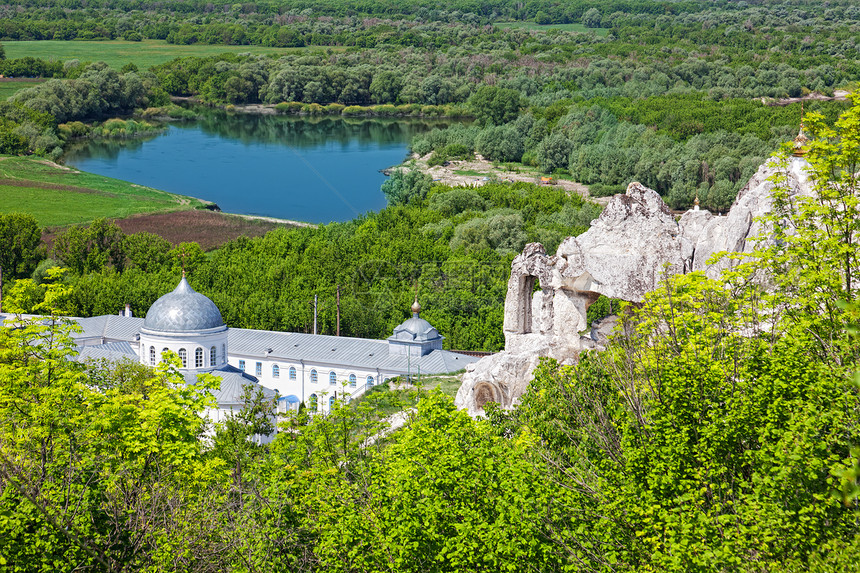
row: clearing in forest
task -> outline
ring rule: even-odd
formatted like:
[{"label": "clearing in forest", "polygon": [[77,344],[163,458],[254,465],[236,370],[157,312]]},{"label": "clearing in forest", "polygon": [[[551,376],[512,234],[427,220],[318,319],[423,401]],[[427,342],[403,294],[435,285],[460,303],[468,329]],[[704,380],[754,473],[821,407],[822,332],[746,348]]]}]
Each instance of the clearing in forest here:
[{"label": "clearing in forest", "polygon": [[131,62],[143,70],[169,61],[179,57],[195,56],[202,57],[228,53],[275,54],[293,53],[322,48],[305,47],[301,48],[283,48],[245,45],[209,45],[203,44],[181,45],[169,44],[164,40],[145,40],[137,42],[119,40],[107,41],[77,41],[45,40],[41,41],[3,41],[7,59],[19,58],[27,56],[48,60],[66,61],[74,59],[91,62],[103,61],[116,70]]}]

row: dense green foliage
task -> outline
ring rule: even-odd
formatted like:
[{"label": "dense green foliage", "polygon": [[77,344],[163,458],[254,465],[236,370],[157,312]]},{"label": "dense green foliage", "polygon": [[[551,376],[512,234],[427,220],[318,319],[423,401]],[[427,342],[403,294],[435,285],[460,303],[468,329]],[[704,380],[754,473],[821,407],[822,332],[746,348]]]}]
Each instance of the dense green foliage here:
[{"label": "dense green foliage", "polygon": [[[69,341],[62,326],[40,324],[0,330],[0,565],[13,571],[52,570],[74,561],[81,570],[257,571],[850,571],[860,556],[860,500],[857,420],[860,414],[859,356],[856,307],[860,247],[855,212],[860,200],[860,104],[829,127],[820,116],[810,116],[811,197],[793,197],[780,173],[774,178],[774,210],[755,249],[714,281],[699,272],[667,278],[640,306],[625,309],[621,328],[606,351],[585,353],[570,367],[544,361],[519,405],[507,413],[490,407],[487,419],[473,420],[455,408],[450,397],[417,389],[417,405],[406,413],[406,426],[394,432],[380,419],[380,407],[412,407],[415,395],[376,390],[351,403],[337,401],[328,415],[286,415],[272,444],[260,446],[247,438],[267,431],[263,399],[253,388],[245,393],[245,407],[205,439],[198,415],[209,402],[205,389],[215,382],[206,376],[196,385],[182,385],[170,364],[153,371],[137,364],[79,364],[67,360]],[[525,218],[537,193],[512,193],[505,185],[481,191],[432,189],[424,209],[432,204],[448,213],[516,206]],[[70,303],[76,285],[50,281],[44,303],[56,313]],[[409,206],[386,209],[380,216],[405,218]],[[330,240],[346,234],[347,226],[322,228]],[[366,218],[360,225],[381,225],[382,218]]]},{"label": "dense green foliage", "polygon": [[[860,57],[856,35],[860,12],[851,0],[776,2],[659,2],[608,0],[596,2],[461,2],[441,10],[427,2],[297,3],[260,2],[237,5],[218,3],[97,2],[82,9],[47,0],[20,0],[7,6],[0,35],[10,38],[161,38],[173,43],[244,44],[259,46],[318,46],[280,56],[225,54],[218,56],[180,58],[153,68],[158,80],[137,71],[145,92],[106,98],[104,106],[86,105],[89,98],[72,96],[74,81],[43,88],[28,105],[52,112],[59,121],[131,111],[136,106],[166,103],[166,95],[191,96],[217,104],[270,103],[285,111],[309,114],[474,115],[479,125],[491,124],[466,147],[494,161],[523,163],[548,172],[557,171],[592,186],[596,195],[614,193],[636,178],[659,191],[675,209],[690,206],[696,194],[708,209],[726,210],[753,167],[798,128],[799,109],[759,105],[758,98],[798,97],[814,91],[827,95],[860,79]],[[83,66],[21,58],[0,63],[13,73],[76,78]],[[584,30],[602,29],[606,34],[571,32],[539,26],[528,28],[491,25],[505,20],[534,21],[540,24],[582,23]],[[547,123],[525,137],[522,124],[509,125],[525,110]],[[432,145],[434,166],[464,152]],[[37,146],[31,140],[26,151],[45,153],[60,146]],[[591,115],[558,121],[577,109],[591,109]],[[22,152],[22,141],[13,137],[5,146],[12,152]],[[615,127],[595,106],[610,112],[620,123]],[[839,112],[839,104],[827,108],[832,118]],[[428,149],[426,142],[417,141],[415,149]]]},{"label": "dense green foliage", "polygon": [[41,231],[35,219],[32,215],[21,213],[0,214],[0,257],[0,268],[3,272],[2,278],[4,283],[13,279],[27,278],[33,273],[39,260],[44,258],[41,243]]}]

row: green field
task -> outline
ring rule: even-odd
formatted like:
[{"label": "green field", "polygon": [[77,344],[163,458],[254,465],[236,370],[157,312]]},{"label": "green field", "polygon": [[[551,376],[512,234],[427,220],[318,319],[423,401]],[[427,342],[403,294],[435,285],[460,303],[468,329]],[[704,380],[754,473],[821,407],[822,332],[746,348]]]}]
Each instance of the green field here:
[{"label": "green field", "polygon": [[27,81],[0,81],[0,101],[5,101],[16,92],[22,89],[32,87],[41,82]]},{"label": "green field", "polygon": [[585,33],[592,33],[602,37],[606,36],[609,32],[609,28],[588,28],[582,24],[578,23],[540,25],[533,22],[506,22],[502,23],[495,23],[494,26],[504,29],[507,28],[520,28],[530,30],[540,30],[544,31],[553,29],[563,31]]},{"label": "green field", "polygon": [[68,168],[38,158],[0,156],[0,212],[24,212],[32,214],[41,226],[61,226],[85,222],[101,217],[120,218],[135,214],[190,209],[202,206],[204,202],[194,198],[175,195],[166,192]]},{"label": "green field", "polygon": [[171,60],[178,57],[193,56],[208,56],[224,53],[281,54],[308,50],[312,48],[274,48],[258,46],[195,45],[172,45],[163,40],[146,40],[139,42],[120,41],[73,41],[47,40],[45,41],[3,41],[6,57],[10,59],[28,56],[49,60],[67,61],[73,59],[84,61],[103,61],[115,69],[119,69],[128,62],[133,62],[142,70]]}]

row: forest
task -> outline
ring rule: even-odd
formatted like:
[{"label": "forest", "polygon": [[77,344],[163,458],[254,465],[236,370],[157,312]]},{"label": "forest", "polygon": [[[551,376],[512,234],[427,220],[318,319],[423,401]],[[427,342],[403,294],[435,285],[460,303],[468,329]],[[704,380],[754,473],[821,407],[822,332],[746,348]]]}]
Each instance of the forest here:
[{"label": "forest", "polygon": [[[831,127],[818,113],[809,117],[811,175],[817,183],[811,197],[793,198],[783,179],[774,182],[775,209],[767,221],[773,236],[715,281],[698,272],[670,277],[640,305],[622,311],[622,327],[605,351],[585,353],[574,366],[543,361],[521,403],[508,412],[489,407],[486,417],[474,421],[439,390],[376,388],[360,401],[338,401],[328,416],[311,416],[304,410],[286,415],[272,444],[260,447],[250,436],[272,432],[261,396],[248,391],[245,408],[206,437],[201,412],[212,402],[207,389],[219,382],[204,374],[196,385],[185,385],[173,362],[152,369],[136,364],[70,362],[69,326],[56,317],[74,305],[74,289],[57,269],[47,269],[40,306],[56,318],[0,330],[0,562],[10,571],[50,571],[74,562],[78,570],[109,571],[711,571],[848,571],[860,556],[860,451],[857,432],[860,397],[855,276],[860,266],[855,208],[860,200],[860,105],[855,105]],[[409,424],[388,435],[381,412],[390,407],[409,410]],[[478,201],[427,192],[439,209]],[[98,266],[118,253],[107,253],[86,263]]]},{"label": "forest", "polygon": [[[394,170],[382,188],[388,206],[343,223],[275,230],[262,237],[233,240],[208,253],[194,242],[174,244],[151,232],[125,233],[110,219],[58,230],[48,249],[32,213],[0,213],[3,310],[52,317],[0,330],[0,568],[12,571],[542,571],[843,571],[860,561],[860,392],[857,289],[860,134],[860,82],[860,8],[854,0],[454,0],[444,6],[425,0],[267,0],[239,3],[168,0],[9,0],[0,7],[0,41],[33,40],[150,42],[296,48],[277,56],[234,53],[178,58],[156,66],[34,58],[7,58],[0,43],[0,75],[44,79],[0,102],[0,154],[61,159],[68,144],[82,137],[132,137],[196,115],[172,97],[226,108],[261,103],[282,114],[448,118],[449,125],[415,136],[410,151],[432,164],[480,154],[501,169],[527,169],[584,183],[593,197],[621,192],[634,179],[656,190],[673,209],[687,209],[697,197],[703,208],[724,213],[753,172],[805,126],[814,196],[797,200],[777,177],[768,238],[717,280],[697,273],[670,277],[640,304],[622,305],[619,328],[605,352],[584,352],[573,365],[544,360],[519,405],[472,420],[438,389],[379,387],[356,401],[340,400],[326,417],[302,410],[282,416],[273,443],[259,446],[251,436],[274,433],[262,394],[248,391],[242,411],[213,428],[199,416],[211,403],[212,376],[187,387],[173,362],[153,370],[133,363],[76,362],[65,316],[113,315],[128,302],[139,316],[185,272],[194,288],[214,300],[228,326],[310,332],[316,295],[321,333],[334,333],[338,290],[343,335],[384,339],[407,315],[417,288],[425,317],[445,336],[448,349],[497,351],[504,347],[503,306],[512,258],[529,242],[540,241],[552,253],[563,238],[583,233],[602,207],[556,187],[493,180],[474,188],[449,188],[416,169]],[[410,423],[389,434],[387,414],[405,411]],[[610,311],[604,298],[589,309],[590,321]]]},{"label": "forest", "polygon": [[[55,78],[12,97],[12,104],[51,114],[60,122],[102,119],[166,105],[170,96],[190,96],[213,105],[269,104],[283,113],[402,116],[474,117],[484,134],[463,136],[463,132],[416,141],[413,148],[420,153],[435,151],[443,162],[452,142],[493,159],[573,178],[592,187],[594,196],[616,193],[636,178],[659,191],[674,209],[689,208],[697,194],[703,207],[724,212],[757,163],[798,132],[801,105],[779,100],[815,94],[828,98],[841,89],[850,91],[860,77],[856,29],[860,22],[860,10],[854,2],[837,0],[822,8],[813,0],[747,2],[463,2],[441,11],[424,2],[380,3],[198,3],[96,2],[83,8],[41,0],[3,5],[0,39],[160,39],[176,43],[243,44],[302,47],[301,51],[279,56],[229,54],[182,58],[142,71],[130,63],[108,81],[123,85],[112,97],[93,98],[107,72],[78,61],[55,62],[32,58],[0,59],[0,73]],[[62,155],[62,137],[8,107],[0,129],[0,149]],[[811,100],[806,108],[836,118],[847,102]],[[502,146],[494,143],[523,128],[523,121],[535,128]],[[502,113],[485,113],[488,103],[502,107]]]}]

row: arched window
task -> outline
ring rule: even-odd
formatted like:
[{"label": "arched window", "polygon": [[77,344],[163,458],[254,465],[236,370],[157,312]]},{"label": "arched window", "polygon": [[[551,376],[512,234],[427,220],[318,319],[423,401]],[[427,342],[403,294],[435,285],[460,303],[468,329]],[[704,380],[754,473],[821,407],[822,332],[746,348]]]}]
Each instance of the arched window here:
[{"label": "arched window", "polygon": [[316,394],[311,394],[309,398],[309,410],[314,412],[318,411],[317,410],[318,405],[317,404],[318,400]]},{"label": "arched window", "polygon": [[161,352],[162,360],[163,360],[164,353],[168,352],[170,350],[166,347],[162,349],[162,354]]},{"label": "arched window", "polygon": [[187,353],[186,349],[182,348],[178,350],[179,359],[180,357],[182,367],[185,368],[187,367]]},{"label": "arched window", "polygon": [[210,366],[216,366],[217,364],[217,351],[216,346],[212,346],[210,349]]},{"label": "arched window", "polygon": [[356,374],[350,374],[349,377],[349,383],[350,387],[355,388],[357,384]]},{"label": "arched window", "polygon": [[195,351],[195,368],[202,368],[204,364],[204,352],[202,348],[198,347]]},{"label": "arched window", "polygon": [[310,374],[311,376],[311,382],[313,383],[317,383],[318,379],[317,371],[314,369],[312,369]]},{"label": "arched window", "polygon": [[331,396],[329,399],[329,410],[331,410],[334,406],[336,400],[335,396]]},{"label": "arched window", "polygon": [[335,385],[337,382],[336,373],[333,371],[331,371],[329,377],[329,381],[330,385]]},{"label": "arched window", "polygon": [[276,364],[272,366],[272,374],[273,378],[279,378],[279,371],[280,373],[279,365]]},{"label": "arched window", "polygon": [[224,344],[222,344],[222,352],[221,354],[222,358],[222,362],[226,362],[227,358],[226,349],[226,345]]},{"label": "arched window", "polygon": [[294,367],[290,367],[289,372],[289,379],[292,380],[296,380],[296,368]]},{"label": "arched window", "polygon": [[150,354],[150,362],[153,367],[156,363],[156,352],[154,346],[152,346],[151,345],[149,354]]},{"label": "arched window", "polygon": [[238,366],[241,371],[244,372],[246,368],[246,365],[245,360],[239,360],[239,363],[238,361],[239,366]]},{"label": "arched window", "polygon": [[371,387],[374,386],[374,380],[373,376],[368,375],[366,379],[366,383],[367,387]]}]

